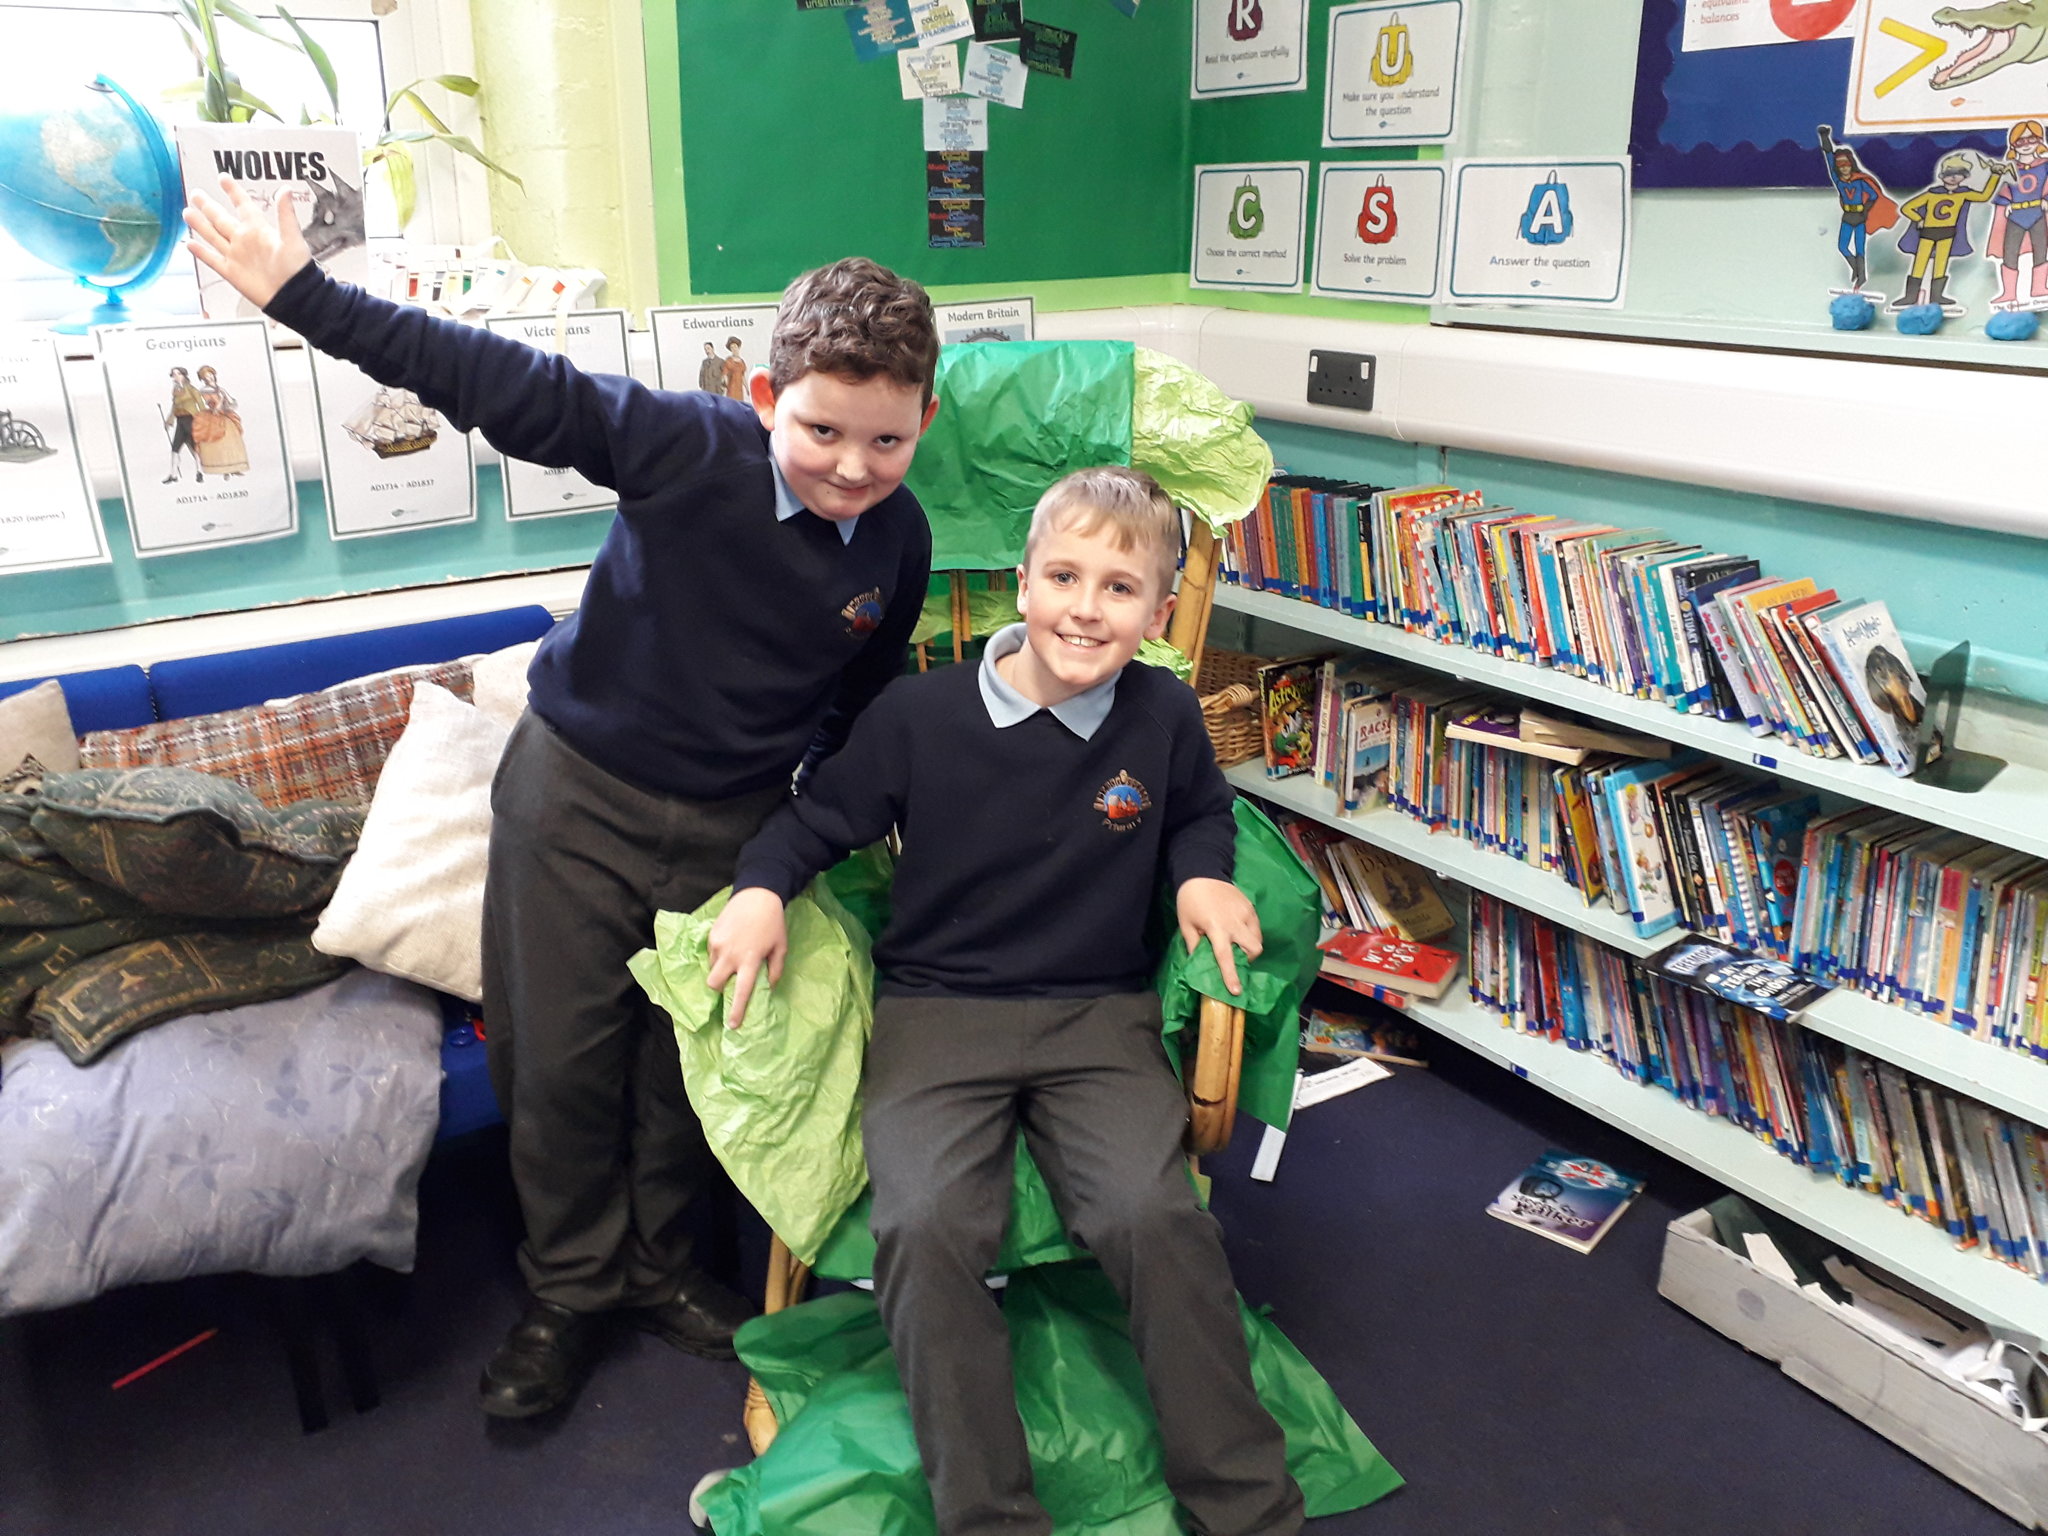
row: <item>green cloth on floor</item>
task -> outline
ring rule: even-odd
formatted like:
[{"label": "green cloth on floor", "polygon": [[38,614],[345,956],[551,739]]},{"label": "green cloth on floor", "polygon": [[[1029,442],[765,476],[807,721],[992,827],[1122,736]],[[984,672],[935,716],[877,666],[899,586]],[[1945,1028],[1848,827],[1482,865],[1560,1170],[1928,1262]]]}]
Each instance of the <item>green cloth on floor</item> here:
[{"label": "green cloth on floor", "polygon": [[[895,1364],[871,1296],[857,1292],[829,1296],[746,1324],[737,1347],[774,1407],[781,1430],[768,1452],[708,1490],[702,1498],[716,1536],[932,1536],[933,1516]],[[1013,1276],[1004,1298],[1020,1410],[1033,1460],[1038,1494],[1054,1521],[1056,1536],[1180,1536],[1185,1529],[1163,1481],[1156,1429],[1120,1301],[1098,1268],[1087,1262],[1035,1268]],[[1301,1487],[1310,1518],[1361,1507],[1402,1485],[1402,1480],[1362,1433],[1327,1385],[1271,1321],[1240,1304],[1258,1393],[1285,1433],[1289,1468]]]}]

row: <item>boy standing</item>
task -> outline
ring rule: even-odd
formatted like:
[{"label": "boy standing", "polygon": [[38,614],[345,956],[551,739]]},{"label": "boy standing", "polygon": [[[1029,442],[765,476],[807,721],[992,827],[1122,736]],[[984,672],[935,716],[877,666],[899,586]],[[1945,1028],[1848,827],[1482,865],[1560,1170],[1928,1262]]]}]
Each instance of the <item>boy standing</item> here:
[{"label": "boy standing", "polygon": [[878,1305],[900,1369],[942,1536],[1043,1535],[1052,1524],[1035,1496],[1001,1313],[983,1283],[1008,1221],[1014,1139],[1020,1128],[1068,1229],[1093,1252],[1125,1301],[1160,1429],[1168,1484],[1206,1536],[1287,1536],[1302,1524],[1302,1498],[1286,1469],[1282,1434],[1255,1395],[1232,1282],[1215,1221],[1198,1206],[1180,1150],[1188,1105],[1165,1055],[1143,931],[1161,872],[1174,886],[1183,941],[1210,940],[1231,990],[1239,989],[1231,944],[1259,953],[1257,915],[1233,884],[1233,793],[1218,769],[1194,693],[1162,669],[1129,665],[1142,640],[1164,634],[1180,530],[1178,512],[1150,476],[1111,467],[1069,474],[1039,501],[1019,574],[1022,621],[992,636],[979,667],[953,667],[895,682],[857,724],[847,743],[741,852],[732,898],[710,934],[711,986],[738,977],[731,1020],[737,1028],[761,967],[778,977],[785,947],[783,904],[845,853],[901,829],[890,923],[873,948],[881,983],[865,1070],[863,1136],[872,1184]]},{"label": "boy standing", "polygon": [[694,908],[729,881],[736,853],[787,792],[792,773],[837,751],[854,719],[901,669],[929,579],[930,529],[903,478],[931,415],[938,340],[925,291],[870,262],[852,258],[804,275],[783,296],[767,375],[754,379],[751,406],[715,395],[654,391],[626,377],[583,374],[558,355],[379,300],[329,279],[313,264],[287,199],[272,221],[224,177],[225,204],[197,194],[185,214],[196,256],[312,345],[353,362],[381,384],[409,388],[455,424],[530,462],[573,468],[620,493],[619,512],[592,564],[580,608],[543,639],[529,674],[530,701],[498,768],[484,918],[484,1004],[492,1082],[509,1125],[511,1166],[527,1229],[519,1257],[532,1300],[481,1378],[482,1409],[497,1417],[530,1417],[568,1400],[587,1372],[607,1312],[693,1353],[731,1359],[731,1333],[752,1309],[692,1263],[684,1213],[713,1164],[683,1087],[671,1026],[634,986],[625,962],[650,942],[655,910]]}]

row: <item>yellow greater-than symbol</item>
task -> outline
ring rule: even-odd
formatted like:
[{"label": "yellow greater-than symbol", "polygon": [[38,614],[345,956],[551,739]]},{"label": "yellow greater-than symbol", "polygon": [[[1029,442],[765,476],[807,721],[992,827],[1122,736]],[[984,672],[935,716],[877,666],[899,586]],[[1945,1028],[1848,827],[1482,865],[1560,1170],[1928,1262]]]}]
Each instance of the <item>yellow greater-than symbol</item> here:
[{"label": "yellow greater-than symbol", "polygon": [[1914,58],[1887,77],[1875,87],[1876,98],[1882,98],[1942,57],[1947,45],[1944,39],[1921,31],[1894,18],[1886,17],[1879,22],[1879,31],[1921,50]]}]

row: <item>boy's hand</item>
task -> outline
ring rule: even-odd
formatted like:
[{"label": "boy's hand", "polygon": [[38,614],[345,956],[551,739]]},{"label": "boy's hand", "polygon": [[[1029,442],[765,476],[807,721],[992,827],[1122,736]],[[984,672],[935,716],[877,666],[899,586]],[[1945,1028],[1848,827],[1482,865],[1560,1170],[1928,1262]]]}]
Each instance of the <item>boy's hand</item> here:
[{"label": "boy's hand", "polygon": [[1181,883],[1176,900],[1179,929],[1190,955],[1203,937],[1208,937],[1226,986],[1233,996],[1243,994],[1232,945],[1243,949],[1249,958],[1257,958],[1262,951],[1262,937],[1256,912],[1250,900],[1232,883],[1209,878],[1194,878]]},{"label": "boy's hand", "polygon": [[282,286],[312,259],[290,195],[278,197],[274,218],[257,206],[231,177],[221,176],[219,198],[194,190],[182,217],[192,235],[185,243],[195,256],[259,308],[266,307]]},{"label": "boy's hand", "polygon": [[726,1020],[728,1028],[739,1029],[760,972],[765,964],[770,987],[779,982],[788,946],[783,901],[766,888],[752,887],[734,893],[713,926],[707,940],[711,967],[706,981],[713,991],[722,992],[727,982],[737,979],[734,999]]}]

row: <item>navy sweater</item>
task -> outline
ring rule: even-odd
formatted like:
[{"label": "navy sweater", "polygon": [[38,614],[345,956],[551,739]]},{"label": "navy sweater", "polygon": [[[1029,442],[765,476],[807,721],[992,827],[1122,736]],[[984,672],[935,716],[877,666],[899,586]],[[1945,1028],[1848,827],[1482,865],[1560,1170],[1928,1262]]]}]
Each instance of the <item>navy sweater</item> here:
[{"label": "navy sweater", "polygon": [[505,454],[551,467],[566,466],[619,493],[621,508],[593,562],[580,609],[545,638],[530,671],[530,706],[586,758],[646,789],[698,799],[721,799],[787,780],[798,764],[836,751],[856,715],[903,669],[908,640],[926,595],[932,537],[917,499],[902,486],[861,516],[849,543],[836,525],[807,512],[777,523],[769,438],[749,405],[699,392],[660,392],[623,376],[583,373],[557,354],[369,296],[306,265],[275,296],[267,311],[319,349],[354,363],[379,382],[409,389],[463,430],[476,429]]},{"label": "navy sweater", "polygon": [[734,888],[761,886],[788,900],[821,870],[899,826],[904,848],[894,876],[891,920],[873,950],[886,992],[974,996],[1089,996],[1146,989],[1154,962],[1143,937],[1162,871],[1173,888],[1194,876],[1229,880],[1234,867],[1233,791],[1219,770],[1193,690],[1162,669],[1132,663],[1120,675],[1111,712],[1086,742],[1044,710],[1006,729],[991,722],[972,666],[958,665],[895,681],[857,722],[845,747],[813,775],[802,795],[781,806],[741,853]]}]

